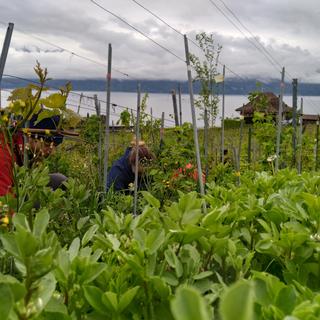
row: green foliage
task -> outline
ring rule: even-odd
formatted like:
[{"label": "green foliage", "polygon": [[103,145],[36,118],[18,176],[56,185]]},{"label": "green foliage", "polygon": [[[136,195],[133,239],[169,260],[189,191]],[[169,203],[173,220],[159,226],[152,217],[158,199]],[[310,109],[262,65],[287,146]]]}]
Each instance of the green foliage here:
[{"label": "green foliage", "polygon": [[95,144],[97,145],[99,141],[99,129],[101,120],[99,116],[95,115],[91,115],[90,117],[85,120],[84,124],[81,129],[81,134],[84,139],[89,143]]},{"label": "green foliage", "polygon": [[52,232],[45,232],[49,221],[49,214],[45,209],[37,213],[33,225],[27,222],[26,216],[22,214],[17,214],[13,219],[13,224],[15,228],[13,232],[1,235],[0,239],[3,246],[3,250],[10,254],[14,262],[15,270],[19,275],[20,280],[14,278],[7,275],[0,274],[0,289],[6,296],[8,303],[4,312],[4,319],[27,319],[36,318],[45,308],[52,296],[56,285],[56,281],[52,273],[54,266],[54,261],[59,249],[59,244],[56,235]]},{"label": "green foliage", "polygon": [[157,155],[157,159],[154,164],[148,172],[151,181],[148,185],[148,191],[157,196],[162,204],[164,204],[165,200],[176,199],[178,195],[177,190],[180,190],[185,192],[195,190],[197,189],[197,179],[195,165],[194,161],[195,157],[193,146],[193,134],[191,125],[189,123],[185,123],[180,127],[173,128],[166,134],[170,135],[171,142],[163,144],[156,153]]},{"label": "green foliage", "polygon": [[273,117],[260,112],[254,112],[253,121],[253,131],[254,135],[258,142],[261,148],[262,156],[262,161],[266,161],[268,157],[275,154],[276,145],[275,140],[276,142],[276,126]]},{"label": "green foliage", "polygon": [[[241,184],[237,184],[229,165],[217,166],[207,185],[207,193],[203,198],[196,192],[197,186],[190,174],[195,169],[187,165],[194,159],[191,127],[187,124],[170,131],[171,144],[165,144],[159,151],[160,156],[157,166],[150,168],[150,190],[139,193],[139,216],[132,215],[133,200],[130,195],[111,193],[102,198],[88,182],[90,176],[79,171],[80,180],[69,178],[63,190],[51,191],[47,186],[48,168],[17,169],[19,195],[0,199],[15,210],[15,214],[5,211],[10,221],[0,228],[0,267],[0,293],[5,303],[0,306],[3,319],[226,319],[318,319],[320,313],[319,294],[320,286],[319,277],[320,221],[319,216],[320,176],[314,173],[304,173],[298,176],[294,171],[284,170],[276,174],[246,172],[239,177]],[[64,162],[62,153],[58,164],[64,164],[67,173],[69,160]],[[87,155],[79,151],[78,164]]]},{"label": "green foliage", "polygon": [[209,123],[214,123],[218,112],[218,105],[219,99],[217,94],[216,79],[215,77],[218,75],[217,66],[222,47],[219,44],[215,44],[213,34],[208,35],[204,32],[196,35],[196,39],[199,45],[204,56],[204,61],[200,61],[202,60],[194,54],[190,54],[190,58],[191,64],[195,70],[196,74],[194,81],[199,81],[201,86],[199,96],[195,101],[195,105],[202,111],[202,118],[204,115],[205,108],[208,112],[208,119]]},{"label": "green foliage", "polygon": [[239,281],[229,288],[228,289],[221,298],[220,308],[222,315],[222,319],[227,320],[237,319],[242,320],[254,320],[254,307],[253,309],[254,302],[254,292],[252,283],[245,281]]},{"label": "green foliage", "polygon": [[239,118],[234,118],[236,119],[230,118],[226,118],[224,122],[224,125],[225,129],[238,129],[240,125],[240,123]]},{"label": "green foliage", "polygon": [[[140,105],[140,119],[139,124],[140,136],[142,140],[146,140],[151,138],[152,143],[156,142],[155,141],[156,131],[157,133],[160,127],[161,121],[162,120],[156,119],[155,119],[150,115],[147,112],[147,104],[149,96],[148,93],[145,93],[142,98]],[[135,128],[137,119],[136,120],[136,116],[131,110],[131,116],[130,118],[132,126]],[[127,117],[128,117],[127,113],[123,114]]]},{"label": "green foliage", "polygon": [[38,114],[37,122],[49,117],[57,115],[64,115],[65,113],[70,114],[66,110],[66,101],[72,86],[68,83],[65,87],[60,88],[60,93],[53,93],[43,98],[43,93],[48,91],[50,87],[47,87],[48,75],[47,69],[42,69],[38,61],[34,70],[39,79],[39,85],[33,84],[28,84],[26,87],[14,89],[8,98],[10,103],[5,112],[12,113],[16,116],[20,116],[21,118],[17,124],[15,129],[23,127],[26,122],[31,119],[34,114]]},{"label": "green foliage", "polygon": [[185,287],[181,287],[177,292],[176,296],[171,302],[171,307],[173,315],[175,320],[191,320],[195,319],[208,320],[212,319],[209,314],[207,306],[205,302],[201,296],[198,291],[197,291],[192,288]]},{"label": "green foliage", "polygon": [[120,114],[120,117],[116,124],[119,125],[119,124],[125,127],[129,127],[130,125],[131,120],[131,116],[130,112],[126,109],[127,110],[123,110]]}]

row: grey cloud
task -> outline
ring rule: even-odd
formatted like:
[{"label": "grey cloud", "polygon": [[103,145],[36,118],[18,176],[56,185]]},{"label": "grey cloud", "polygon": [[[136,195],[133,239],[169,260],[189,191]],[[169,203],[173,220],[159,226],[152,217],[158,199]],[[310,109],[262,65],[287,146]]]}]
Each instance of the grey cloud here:
[{"label": "grey cloud", "polygon": [[[30,75],[36,59],[46,66],[54,76],[76,78],[105,76],[105,68],[82,60],[58,49],[19,33],[18,29],[41,37],[60,46],[106,64],[107,58],[107,43],[113,43],[113,67],[136,77],[149,78],[186,79],[186,71],[185,64],[141,36],[117,19],[91,4],[90,0],[54,0],[28,0],[24,1],[12,0],[0,4],[0,21],[13,21],[16,27],[12,44],[13,48],[6,67],[13,73],[19,75]],[[319,81],[320,77],[318,68],[320,53],[315,40],[319,27],[319,6],[317,0],[310,0],[304,3],[297,0],[284,1],[268,0],[249,0],[245,2],[236,0],[224,1],[230,7],[279,63],[308,81]],[[260,52],[255,48],[206,0],[153,1],[139,0],[142,4],[162,17],[181,32],[187,32],[190,38],[194,39],[196,33],[202,31],[215,32],[217,41],[222,45],[221,62],[226,64],[235,72],[245,77],[279,78],[279,67],[272,66]],[[101,4],[119,15],[183,59],[184,55],[183,38],[148,14],[129,0],[96,0]],[[190,49],[199,55],[199,50],[190,43]],[[222,9],[222,2],[214,0]]]},{"label": "grey cloud", "polygon": [[32,53],[34,52],[39,53],[43,52],[44,53],[60,53],[65,51],[62,49],[41,49],[40,47],[36,46],[30,46],[28,47],[24,46],[22,47],[15,47],[14,50],[18,52]]}]

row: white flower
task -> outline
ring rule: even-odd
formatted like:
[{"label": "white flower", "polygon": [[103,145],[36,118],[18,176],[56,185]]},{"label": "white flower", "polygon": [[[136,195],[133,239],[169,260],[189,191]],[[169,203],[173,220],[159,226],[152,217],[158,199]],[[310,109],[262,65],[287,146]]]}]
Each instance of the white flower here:
[{"label": "white flower", "polygon": [[311,240],[315,241],[320,242],[320,236],[317,232],[316,234],[310,235],[310,240]]},{"label": "white flower", "polygon": [[269,162],[275,161],[274,160],[278,157],[276,155],[272,155],[268,157],[267,160]]},{"label": "white flower", "polygon": [[129,183],[128,188],[130,191],[134,191],[134,183]]}]

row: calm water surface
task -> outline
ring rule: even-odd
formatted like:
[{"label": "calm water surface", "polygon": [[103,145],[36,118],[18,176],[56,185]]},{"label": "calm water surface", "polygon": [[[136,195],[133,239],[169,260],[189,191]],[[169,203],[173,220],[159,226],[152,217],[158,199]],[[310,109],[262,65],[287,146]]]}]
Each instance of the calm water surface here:
[{"label": "calm water surface", "polygon": [[[162,112],[165,112],[165,126],[172,126],[174,122],[172,116],[173,110],[171,94],[150,93],[148,99],[146,112],[151,114],[151,108],[154,117],[161,118]],[[119,119],[119,115],[125,106],[126,107],[136,109],[137,99],[136,93],[120,92],[111,92],[111,102],[117,105],[112,107],[111,114],[111,120],[115,123]],[[92,98],[96,93],[101,104],[102,113],[105,113],[106,107],[106,92],[90,92],[83,92],[84,96],[81,101],[80,114],[84,116],[88,113],[93,114],[95,113],[94,102]],[[234,110],[248,102],[247,96],[239,95],[226,95],[225,100],[225,117],[236,117],[240,114]],[[312,114],[316,114],[320,113],[320,96],[304,97],[304,107],[305,113]],[[182,116],[183,122],[191,122],[192,120],[190,106],[190,99],[188,94],[182,94]],[[77,111],[80,99],[80,92],[71,93],[68,99],[68,106],[72,111]],[[9,91],[2,91],[1,94],[2,107],[8,104],[6,100],[9,94]],[[291,106],[292,104],[292,96],[284,96],[284,102]],[[196,111],[198,127],[203,126],[203,120],[200,120],[199,110]],[[216,125],[219,125],[221,117],[221,100],[220,98],[219,109],[219,113],[217,118]]]}]

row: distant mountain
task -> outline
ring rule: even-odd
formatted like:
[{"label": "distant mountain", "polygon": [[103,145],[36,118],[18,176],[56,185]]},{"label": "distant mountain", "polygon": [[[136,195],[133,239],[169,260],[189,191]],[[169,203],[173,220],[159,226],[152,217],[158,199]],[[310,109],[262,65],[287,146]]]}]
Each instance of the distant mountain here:
[{"label": "distant mountain", "polygon": [[[47,83],[53,88],[57,88],[64,85],[69,81],[71,82],[74,91],[106,91],[106,81],[103,79],[87,79],[79,80],[57,79],[55,80],[51,80]],[[142,91],[150,93],[169,93],[173,89],[177,90],[180,83],[183,94],[184,93],[188,93],[188,84],[186,81],[182,82],[170,80],[140,80]],[[227,79],[225,83],[225,94],[242,95],[247,95],[248,93],[257,89],[256,80],[251,80]],[[126,92],[135,92],[137,87],[137,81],[133,80],[128,80],[112,79],[111,91]],[[316,96],[320,95],[320,84],[312,83],[298,83],[298,90],[300,95],[308,96],[309,95]],[[24,80],[4,77],[2,80],[2,88],[10,89],[25,86],[27,82]],[[277,94],[279,91],[279,81],[273,80],[267,82],[260,82],[262,90],[266,92],[271,91]],[[288,95],[292,93],[292,87],[291,83],[286,83],[285,94]],[[196,81],[194,84],[194,93],[199,93],[200,85]],[[216,89],[217,93],[221,93],[221,84],[219,84]],[[34,79],[28,79],[27,81],[32,82],[37,81]]]}]

